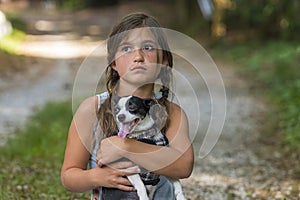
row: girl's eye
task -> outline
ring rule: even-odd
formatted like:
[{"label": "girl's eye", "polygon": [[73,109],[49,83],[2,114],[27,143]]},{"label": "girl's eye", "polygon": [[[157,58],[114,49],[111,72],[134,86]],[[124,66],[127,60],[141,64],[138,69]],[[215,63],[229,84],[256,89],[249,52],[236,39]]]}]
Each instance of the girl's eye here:
[{"label": "girl's eye", "polygon": [[153,45],[148,44],[144,46],[143,49],[143,50],[150,51],[154,50],[154,49]]},{"label": "girl's eye", "polygon": [[132,47],[128,46],[123,46],[125,47],[122,47],[121,51],[127,53],[132,51]]}]

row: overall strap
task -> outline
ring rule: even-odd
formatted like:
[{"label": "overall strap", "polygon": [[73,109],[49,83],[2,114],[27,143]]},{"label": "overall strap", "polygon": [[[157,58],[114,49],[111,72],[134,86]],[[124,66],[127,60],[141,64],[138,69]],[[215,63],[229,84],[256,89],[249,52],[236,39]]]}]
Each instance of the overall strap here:
[{"label": "overall strap", "polygon": [[109,93],[108,92],[104,92],[100,94],[98,94],[96,95],[98,99],[98,111],[99,111],[101,104],[109,97]]},{"label": "overall strap", "polygon": [[[95,137],[95,141],[93,150],[92,154],[90,158],[90,167],[93,168],[97,167],[96,159],[97,153],[99,146],[99,138]],[[98,102],[97,112],[99,112],[101,105],[109,96],[109,94],[108,92],[104,92],[100,94],[95,95],[97,96]],[[91,193],[91,200],[101,200],[102,192],[101,187],[97,188],[94,188]],[[96,132],[99,127],[98,128],[99,124],[100,123],[96,123],[96,124],[93,131],[94,136],[96,136]]]}]

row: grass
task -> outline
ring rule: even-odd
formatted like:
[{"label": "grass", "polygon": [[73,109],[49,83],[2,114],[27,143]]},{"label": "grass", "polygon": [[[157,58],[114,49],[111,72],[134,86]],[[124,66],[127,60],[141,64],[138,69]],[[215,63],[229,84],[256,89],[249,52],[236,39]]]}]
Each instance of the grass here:
[{"label": "grass", "polygon": [[300,74],[299,66],[300,58],[300,45],[296,41],[295,43],[283,41],[270,41],[266,42],[250,41],[252,42],[236,45],[223,45],[217,48],[217,54],[221,55],[227,59],[238,63],[241,74],[248,77],[260,87],[261,87],[263,92],[268,95],[275,107],[276,113],[270,113],[270,117],[278,117],[277,127],[273,127],[273,131],[283,135],[285,139],[284,143],[287,143],[290,147],[298,149],[300,151]]},{"label": "grass", "polygon": [[1,157],[0,158],[1,165],[0,172],[0,199],[88,199],[90,194],[76,194],[68,192],[62,187],[60,179],[60,169],[62,164],[68,129],[72,117],[71,104],[68,102],[56,103],[52,102],[47,104],[33,115],[30,119],[25,129],[16,131],[16,137],[8,141],[7,145],[0,148]]}]

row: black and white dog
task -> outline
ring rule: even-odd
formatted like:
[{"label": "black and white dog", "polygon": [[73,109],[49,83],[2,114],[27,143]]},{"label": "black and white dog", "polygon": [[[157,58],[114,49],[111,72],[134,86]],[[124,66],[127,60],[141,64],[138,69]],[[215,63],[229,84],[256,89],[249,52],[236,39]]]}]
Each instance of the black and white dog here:
[{"label": "black and white dog", "polygon": [[[165,135],[161,133],[161,129],[164,125],[166,121],[167,117],[167,113],[163,107],[159,105],[156,101],[150,98],[143,99],[135,96],[128,96],[124,97],[113,97],[114,111],[117,124],[119,130],[117,135],[122,138],[126,137],[151,144],[163,146],[168,146],[168,140]],[[145,200],[152,199],[156,188],[156,185],[159,181],[159,176],[144,169],[143,168],[141,174],[132,175],[127,177],[136,189],[138,195],[141,200]],[[183,195],[182,188],[179,180],[169,180],[173,183],[175,195],[177,200],[184,200],[185,198]]]}]

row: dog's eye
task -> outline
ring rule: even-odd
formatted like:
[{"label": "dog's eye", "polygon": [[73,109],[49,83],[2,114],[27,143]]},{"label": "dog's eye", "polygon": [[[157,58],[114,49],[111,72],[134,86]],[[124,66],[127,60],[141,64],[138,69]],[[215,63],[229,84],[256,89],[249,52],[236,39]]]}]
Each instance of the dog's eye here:
[{"label": "dog's eye", "polygon": [[129,102],[128,105],[128,110],[131,112],[133,112],[137,110],[137,106],[132,102]]},{"label": "dog's eye", "polygon": [[117,114],[120,110],[120,108],[119,107],[115,107],[114,109],[114,113]]}]

